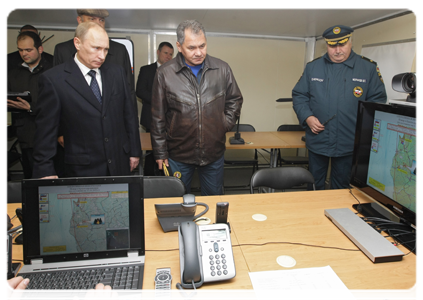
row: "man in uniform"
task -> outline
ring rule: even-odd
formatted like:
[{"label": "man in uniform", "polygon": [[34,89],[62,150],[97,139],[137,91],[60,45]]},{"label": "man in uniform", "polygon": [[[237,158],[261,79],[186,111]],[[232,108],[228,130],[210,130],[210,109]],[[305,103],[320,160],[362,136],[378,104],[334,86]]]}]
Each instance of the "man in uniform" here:
[{"label": "man in uniform", "polygon": [[335,189],[348,188],[352,164],[353,145],[354,143],[358,101],[386,102],[386,90],[379,69],[376,63],[362,56],[358,55],[352,51],[352,35],[353,29],[347,26],[339,25],[331,27],[324,31],[323,36],[327,44],[327,54],[307,64],[302,76],[292,91],[293,106],[301,125],[305,126],[306,136],[306,144],[309,151],[309,169],[315,178],[316,189],[324,189],[329,163],[331,163],[331,188]]},{"label": "man in uniform", "polygon": [[229,65],[221,60],[207,54],[207,42],[204,27],[197,20],[187,20],[178,25],[177,32],[177,46],[179,53],[174,59],[163,65],[157,71],[153,86],[151,136],[154,155],[160,170],[163,165],[170,166],[174,176],[180,177],[186,186],[188,193],[190,191],[191,180],[196,167],[199,175],[202,195],[220,195],[223,191],[223,173],[226,132],[231,130],[240,114],[243,98]]}]

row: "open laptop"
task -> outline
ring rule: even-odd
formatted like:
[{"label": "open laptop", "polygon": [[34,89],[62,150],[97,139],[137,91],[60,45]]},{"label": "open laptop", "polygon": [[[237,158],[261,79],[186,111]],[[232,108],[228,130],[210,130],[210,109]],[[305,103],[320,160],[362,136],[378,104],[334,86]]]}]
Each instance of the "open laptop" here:
[{"label": "open laptop", "polygon": [[24,238],[23,242],[24,264],[18,275],[30,278],[29,289],[90,289],[100,282],[110,286],[114,289],[142,289],[145,258],[145,244],[143,190],[143,176],[111,176],[109,177],[98,177],[46,179],[31,179],[22,181],[22,203]]}]

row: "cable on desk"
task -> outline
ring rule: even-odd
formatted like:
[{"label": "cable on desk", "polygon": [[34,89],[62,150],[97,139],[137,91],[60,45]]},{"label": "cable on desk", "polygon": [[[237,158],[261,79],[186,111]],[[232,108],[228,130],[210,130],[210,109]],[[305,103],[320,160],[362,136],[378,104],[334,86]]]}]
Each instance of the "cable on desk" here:
[{"label": "cable on desk", "polygon": [[292,242],[265,242],[267,243],[257,244],[241,244],[236,246],[262,246],[270,244],[287,244],[304,246],[311,247],[323,248],[330,249],[348,251],[362,251],[358,249],[351,249],[336,247],[328,246],[324,246],[308,244]]},{"label": "cable on desk", "polygon": [[146,251],[155,252],[162,252],[175,251],[179,251],[179,248],[175,249],[147,249],[144,251],[148,252]]},{"label": "cable on desk", "polygon": [[349,187],[349,191],[351,195],[355,198],[359,205],[359,206],[361,210],[361,203],[358,198],[354,195],[352,191],[352,187]]},{"label": "cable on desk", "polygon": [[[406,254],[403,255],[406,256],[413,252],[416,248],[415,246],[412,250],[411,250]],[[416,240],[412,240],[412,241],[405,242],[400,245],[411,243],[409,242],[416,242]]]}]

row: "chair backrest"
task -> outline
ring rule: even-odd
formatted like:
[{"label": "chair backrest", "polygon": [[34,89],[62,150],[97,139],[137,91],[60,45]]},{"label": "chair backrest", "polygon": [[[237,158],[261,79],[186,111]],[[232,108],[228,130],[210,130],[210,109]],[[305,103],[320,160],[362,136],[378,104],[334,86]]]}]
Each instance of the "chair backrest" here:
[{"label": "chair backrest", "polygon": [[[239,128],[239,132],[255,132],[255,128],[252,125],[248,124],[239,124]],[[235,132],[237,131],[237,127],[238,125],[236,124],[235,124],[231,131],[231,132]]]},{"label": "chair backrest", "polygon": [[144,198],[151,198],[174,197],[182,197],[186,192],[186,188],[183,182],[179,179],[175,177],[171,176],[144,176]]},{"label": "chair backrest", "polygon": [[285,125],[280,125],[277,130],[278,131],[302,131],[306,130],[300,125],[298,124],[283,124]]},{"label": "chair backrest", "polygon": [[314,179],[312,175],[308,170],[301,167],[277,167],[273,168],[268,168],[259,170],[255,172],[252,176],[250,183],[250,193],[253,194],[254,192],[254,188],[261,187],[267,187],[273,189],[283,190],[304,184],[309,183],[313,185],[313,189],[315,189],[314,183]]},{"label": "chair backrest", "polygon": [[21,181],[8,181],[7,201],[9,203],[22,203],[22,191],[21,189],[22,185]]}]

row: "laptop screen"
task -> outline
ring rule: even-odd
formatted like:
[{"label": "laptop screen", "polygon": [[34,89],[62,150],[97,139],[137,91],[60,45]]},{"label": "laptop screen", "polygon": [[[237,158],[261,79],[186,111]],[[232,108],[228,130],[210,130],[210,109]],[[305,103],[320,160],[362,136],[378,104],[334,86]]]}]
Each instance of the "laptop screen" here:
[{"label": "laptop screen", "polygon": [[73,260],[108,258],[123,256],[127,257],[127,252],[137,250],[140,255],[144,255],[144,231],[143,188],[141,176],[131,176],[127,177],[71,178],[48,180],[23,180],[24,248],[24,257],[25,263],[36,258],[43,258],[43,262],[51,262]]}]

